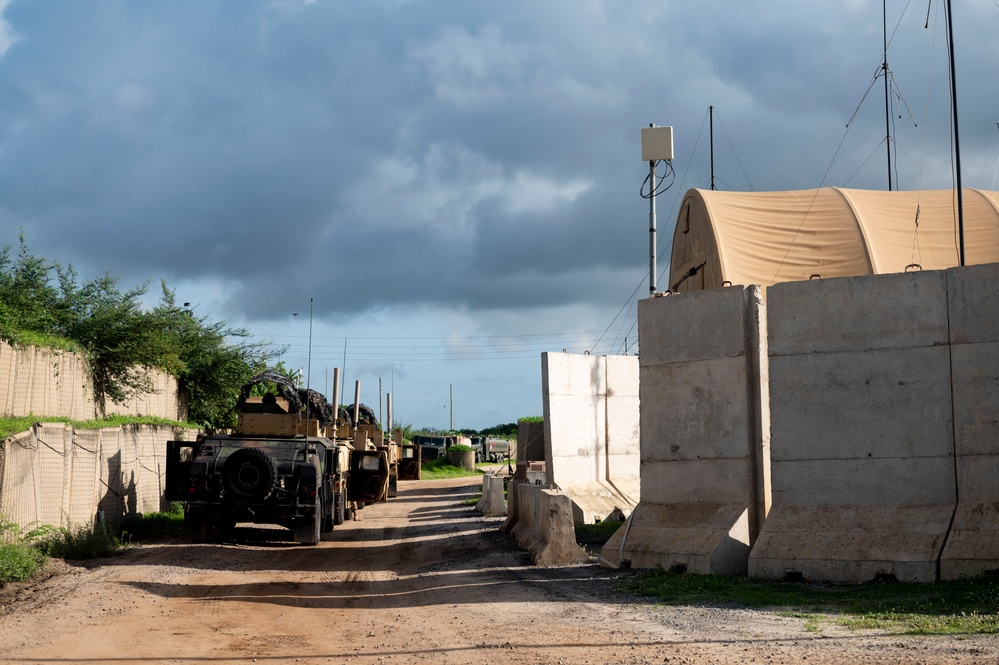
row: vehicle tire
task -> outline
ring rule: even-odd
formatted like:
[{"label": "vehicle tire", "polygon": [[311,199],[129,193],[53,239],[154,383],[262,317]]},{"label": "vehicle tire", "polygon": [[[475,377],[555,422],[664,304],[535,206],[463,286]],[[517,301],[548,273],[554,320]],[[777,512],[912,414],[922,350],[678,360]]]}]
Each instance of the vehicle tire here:
[{"label": "vehicle tire", "polygon": [[314,513],[311,520],[295,529],[295,540],[301,544],[306,545],[317,545],[320,541],[321,537],[322,517],[322,500],[317,496]]},{"label": "vehicle tire", "polygon": [[239,500],[261,501],[267,498],[273,491],[277,483],[277,469],[274,459],[264,450],[249,447],[239,449],[231,454],[225,462],[222,472],[224,487],[229,495]]},{"label": "vehicle tire", "polygon": [[389,485],[386,499],[387,498],[393,498],[397,496],[398,488],[398,475],[391,475],[389,479]]},{"label": "vehicle tire", "polygon": [[334,525],[342,525],[346,520],[346,515],[347,511],[346,506],[347,500],[346,493],[343,489],[334,500],[333,521]]}]

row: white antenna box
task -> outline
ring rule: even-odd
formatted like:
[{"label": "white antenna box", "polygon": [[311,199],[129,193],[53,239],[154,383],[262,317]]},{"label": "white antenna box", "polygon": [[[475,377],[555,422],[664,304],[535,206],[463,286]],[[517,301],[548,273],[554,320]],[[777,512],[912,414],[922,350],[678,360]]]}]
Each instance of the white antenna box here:
[{"label": "white antenna box", "polygon": [[662,160],[671,161],[673,158],[673,129],[671,126],[659,127],[654,126],[650,127],[642,128],[641,138],[642,148],[642,161],[657,161]]}]

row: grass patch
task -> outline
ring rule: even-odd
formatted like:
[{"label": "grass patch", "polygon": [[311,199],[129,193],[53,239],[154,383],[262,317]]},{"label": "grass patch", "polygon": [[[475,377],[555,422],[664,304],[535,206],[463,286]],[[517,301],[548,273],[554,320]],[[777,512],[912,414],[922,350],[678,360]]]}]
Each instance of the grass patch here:
[{"label": "grass patch", "polygon": [[476,476],[482,475],[484,473],[481,469],[469,470],[453,466],[446,457],[442,457],[422,463],[421,476],[422,480],[430,480],[452,478]]},{"label": "grass patch", "polygon": [[806,619],[806,630],[818,631],[823,623],[830,622],[851,629],[868,629],[914,635],[969,634],[999,634],[999,578],[991,576],[928,584],[904,583],[873,583],[856,586],[842,586],[762,580],[738,577],[690,575],[657,570],[637,572],[621,581],[622,588],[638,595],[655,598],[670,605],[707,604],[734,605],[777,611],[782,615]]},{"label": "grass patch", "polygon": [[97,420],[80,421],[58,416],[39,416],[30,414],[26,416],[12,417],[0,417],[0,438],[2,438],[23,432],[31,428],[33,424],[41,422],[50,423],[62,423],[67,424],[77,429],[98,429],[106,427],[116,427],[126,425],[160,425],[181,428],[198,428],[196,423],[184,422],[149,416],[123,416],[115,415]]},{"label": "grass patch", "polygon": [[126,520],[123,526],[122,540],[126,542],[148,542],[183,535],[184,531],[184,515],[183,504],[179,502],[172,502],[166,511],[143,514],[142,516]]},{"label": "grass patch", "polygon": [[616,520],[606,520],[593,524],[575,524],[575,530],[577,541],[583,539],[587,541],[594,540],[607,540],[621,527],[624,522]]},{"label": "grass patch", "polygon": [[464,506],[470,506],[474,507],[480,501],[482,497],[482,493],[473,494],[469,499],[467,499],[462,502]]}]

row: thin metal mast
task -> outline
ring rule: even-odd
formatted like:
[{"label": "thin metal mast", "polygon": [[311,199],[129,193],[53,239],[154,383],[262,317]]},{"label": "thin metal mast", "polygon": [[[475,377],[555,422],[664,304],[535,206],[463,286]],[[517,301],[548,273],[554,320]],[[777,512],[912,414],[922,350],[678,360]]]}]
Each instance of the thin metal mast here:
[{"label": "thin metal mast", "polygon": [[890,102],[890,81],[889,83],[890,72],[887,60],[887,29],[886,6],[886,0],[883,0],[883,42],[884,52],[882,65],[884,77],[885,99],[886,139],[887,164],[888,174],[888,191],[892,191],[891,147]]},{"label": "thin metal mast", "polygon": [[709,110],[710,157],[710,190],[715,190],[714,151],[713,115],[713,105],[709,105]]},{"label": "thin metal mast", "polygon": [[958,213],[959,257],[959,266],[965,266],[965,251],[963,209],[963,198],[960,153],[960,146],[958,122],[958,113],[956,83],[956,71],[955,66],[951,1],[947,0],[946,4],[948,29],[948,38],[953,124],[955,159]]}]

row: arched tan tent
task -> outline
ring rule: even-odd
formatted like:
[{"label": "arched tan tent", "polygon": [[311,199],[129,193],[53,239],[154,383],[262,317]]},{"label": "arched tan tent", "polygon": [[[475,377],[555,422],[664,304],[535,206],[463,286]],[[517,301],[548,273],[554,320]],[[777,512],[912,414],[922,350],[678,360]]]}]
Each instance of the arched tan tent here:
[{"label": "arched tan tent", "polygon": [[[915,269],[941,269],[959,265],[956,197],[953,190],[891,192],[832,188],[773,192],[728,192],[692,189],[685,196],[678,215],[672,251],[669,286],[679,292],[707,289],[732,284],[770,284],[809,279],[899,272]],[[965,265],[999,262],[999,192],[964,189]]]}]

